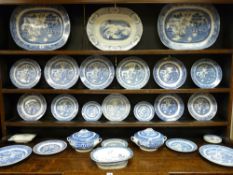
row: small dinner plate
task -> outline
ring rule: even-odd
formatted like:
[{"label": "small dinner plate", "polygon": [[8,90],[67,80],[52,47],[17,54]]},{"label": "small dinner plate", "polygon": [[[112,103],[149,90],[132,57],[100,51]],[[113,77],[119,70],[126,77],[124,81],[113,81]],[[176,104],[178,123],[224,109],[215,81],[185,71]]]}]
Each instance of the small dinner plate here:
[{"label": "small dinner plate", "polygon": [[166,141],[166,146],[170,149],[174,151],[185,153],[188,153],[196,151],[198,147],[197,146],[194,142],[186,139],[178,138],[171,138]]},{"label": "small dinner plate", "polygon": [[143,121],[148,121],[152,120],[155,114],[155,111],[153,105],[148,102],[144,101],[140,101],[142,102],[138,102],[134,107],[134,116],[138,119],[136,120]]},{"label": "small dinner plate", "polygon": [[102,114],[102,109],[100,104],[94,101],[90,101],[86,103],[85,103],[82,108],[82,114],[83,118],[87,121],[97,121],[101,118]]}]

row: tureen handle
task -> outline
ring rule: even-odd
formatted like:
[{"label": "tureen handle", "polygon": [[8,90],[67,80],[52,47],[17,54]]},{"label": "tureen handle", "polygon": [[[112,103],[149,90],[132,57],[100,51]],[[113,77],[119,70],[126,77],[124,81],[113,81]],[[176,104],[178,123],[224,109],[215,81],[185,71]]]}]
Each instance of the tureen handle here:
[{"label": "tureen handle", "polygon": [[132,142],[134,142],[137,146],[138,144],[138,139],[133,136],[130,137],[130,138]]},{"label": "tureen handle", "polygon": [[99,137],[94,143],[94,147],[95,146],[98,144],[102,141],[102,138]]},{"label": "tureen handle", "polygon": [[168,139],[166,138],[168,137],[164,136],[164,142]]},{"label": "tureen handle", "polygon": [[69,136],[68,138],[67,136],[67,141],[70,142],[71,141]]}]

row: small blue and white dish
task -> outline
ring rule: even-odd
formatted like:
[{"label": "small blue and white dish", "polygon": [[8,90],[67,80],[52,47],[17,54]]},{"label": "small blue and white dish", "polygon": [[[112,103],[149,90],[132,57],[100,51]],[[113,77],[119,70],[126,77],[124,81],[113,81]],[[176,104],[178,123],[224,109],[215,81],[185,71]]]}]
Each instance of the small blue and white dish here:
[{"label": "small blue and white dish", "polygon": [[47,156],[49,155],[53,155],[61,152],[65,150],[67,146],[67,143],[65,141],[61,140],[53,139],[55,140],[49,140],[43,141],[37,144],[33,147],[33,151],[35,154]]},{"label": "small blue and white dish", "polygon": [[19,99],[17,105],[17,111],[19,115],[23,120],[28,121],[36,121],[40,119],[45,113],[47,108],[47,103],[44,97],[45,96],[33,94],[23,94]]},{"label": "small blue and white dish", "polygon": [[149,121],[153,119],[155,114],[155,111],[153,105],[148,102],[144,101],[140,101],[142,102],[138,102],[134,107],[134,116],[135,116],[137,120],[142,121]]},{"label": "small blue and white dish", "polygon": [[212,94],[202,93],[196,93],[198,94],[194,94],[189,98],[188,103],[188,110],[192,117],[197,120],[202,121],[206,121],[210,120],[215,117],[216,113],[217,113],[218,107],[217,103],[213,95]]},{"label": "small blue and white dish", "polygon": [[164,6],[159,15],[157,22],[157,28],[158,34],[162,43],[169,48],[177,50],[198,50],[207,48],[213,45],[217,39],[219,34],[220,28],[220,18],[218,13],[214,6],[205,4],[169,4]]},{"label": "small blue and white dish", "polygon": [[201,156],[213,163],[223,166],[229,167],[233,167],[233,150],[232,148],[220,145],[211,144],[207,144],[205,145],[204,145],[199,148],[199,152]]},{"label": "small blue and white dish", "polygon": [[14,86],[18,87],[16,88],[28,89],[32,88],[36,85],[37,85],[41,77],[41,69],[39,64],[35,61],[31,59],[29,59],[25,58],[27,59],[21,59],[15,62],[12,66],[10,70],[10,79]]},{"label": "small blue and white dish", "polygon": [[144,87],[148,82],[150,77],[150,69],[148,65],[145,61],[140,58],[133,56],[123,59],[118,65],[116,71],[116,77],[119,84],[126,89],[140,89]]},{"label": "small blue and white dish", "polygon": [[23,145],[10,145],[12,146],[7,146],[0,148],[0,167],[3,167],[15,164],[25,159],[31,155],[32,151],[32,150],[29,146]]},{"label": "small blue and white dish", "polygon": [[191,71],[191,77],[193,81],[198,87],[203,88],[214,88],[217,86],[218,86],[222,79],[222,70],[219,64],[213,60],[209,59],[199,59],[201,60],[197,60],[192,66]]},{"label": "small blue and white dish", "polygon": [[61,95],[56,96],[53,100],[51,104],[51,112],[54,118],[58,120],[59,121],[69,121],[76,117],[76,116],[78,113],[79,107],[78,102],[75,97],[74,97],[70,95],[65,94],[61,94]]},{"label": "small blue and white dish", "polygon": [[90,131],[86,129],[81,129],[81,130],[75,133],[68,137],[67,136],[67,140],[72,147],[78,152],[87,152],[91,151],[94,147],[102,141],[102,139],[97,133]]},{"label": "small blue and white dish", "polygon": [[65,45],[68,39],[70,32],[70,22],[68,14],[65,9],[61,6],[18,6],[13,12],[10,19],[10,29],[11,35],[16,44],[20,47],[27,50],[55,50],[60,48]]},{"label": "small blue and white dish", "polygon": [[167,89],[176,89],[180,87],[185,83],[187,76],[187,71],[183,63],[179,60],[175,58],[171,57],[166,57],[158,61],[154,67],[153,72],[153,76],[156,83],[161,87]]},{"label": "small blue and white dish", "polygon": [[82,113],[81,111],[83,118],[87,121],[97,121],[101,118],[102,114],[102,109],[100,104],[94,101],[90,101],[86,103],[85,103],[82,108]]},{"label": "small blue and white dish", "polygon": [[101,8],[92,14],[88,20],[86,28],[87,35],[90,42],[97,48],[101,50],[129,50],[138,44],[141,38],[143,31],[143,26],[141,21],[139,17],[135,12],[130,9],[126,8],[114,7],[107,7],[105,8]]},{"label": "small blue and white dish", "polygon": [[45,66],[44,73],[45,79],[46,81],[52,88],[57,89],[68,89],[75,85],[78,80],[79,76],[79,67],[77,63],[72,57],[63,55],[59,55],[54,57],[47,62]]},{"label": "small blue and white dish", "polygon": [[196,151],[198,147],[197,146],[194,142],[186,139],[178,138],[170,138],[172,139],[168,139],[165,144],[166,144],[167,147],[172,150],[175,151],[183,153],[188,153]]},{"label": "small blue and white dish", "polygon": [[128,147],[128,142],[126,140],[117,138],[111,138],[109,139],[104,140],[101,142],[101,146],[104,147]]},{"label": "small blue and white dish", "polygon": [[108,87],[112,82],[114,78],[115,74],[115,70],[113,65],[111,61],[107,58],[103,56],[91,56],[87,58],[81,63],[80,70],[80,78],[82,82],[87,88],[92,89],[104,89]]},{"label": "small blue and white dish", "polygon": [[156,99],[154,104],[155,112],[160,119],[164,121],[176,121],[180,118],[181,118],[184,112],[184,104],[182,100],[178,95],[174,94],[160,94]]},{"label": "small blue and white dish", "polygon": [[142,130],[135,133],[134,136],[131,137],[131,141],[133,142],[141,148],[139,149],[150,152],[155,151],[164,144],[167,139],[167,137],[151,128],[147,128],[147,129]]}]

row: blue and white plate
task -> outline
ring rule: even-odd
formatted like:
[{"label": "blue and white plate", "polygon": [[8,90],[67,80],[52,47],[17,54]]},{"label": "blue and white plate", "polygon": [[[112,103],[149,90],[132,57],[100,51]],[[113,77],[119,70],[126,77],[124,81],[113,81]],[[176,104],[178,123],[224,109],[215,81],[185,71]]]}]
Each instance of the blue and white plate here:
[{"label": "blue and white plate", "polygon": [[233,167],[233,149],[225,146],[212,144],[206,144],[208,145],[204,145],[199,148],[199,152],[203,157],[211,162],[212,162],[219,165],[229,167]]},{"label": "blue and white plate", "polygon": [[73,57],[60,55],[61,56],[56,56],[51,59],[46,63],[44,71],[44,74],[46,82],[53,88],[56,89],[68,89],[75,85],[78,80],[79,76],[79,68],[77,62],[72,58]]},{"label": "blue and white plate", "polygon": [[90,102],[85,103],[83,107],[82,108],[82,114],[83,118],[87,121],[97,121],[101,118],[102,114],[102,109],[100,104],[94,101],[90,101]]},{"label": "blue and white plate", "polygon": [[54,50],[60,48],[65,45],[68,39],[70,32],[70,22],[68,14],[64,8],[60,6],[18,6],[13,12],[11,16],[10,23],[10,31],[13,38],[16,44],[20,47],[27,50]]},{"label": "blue and white plate", "polygon": [[164,121],[175,121],[177,120],[183,115],[184,111],[184,104],[182,100],[178,95],[174,94],[162,94],[157,97],[154,104],[155,110],[156,113],[159,118]]},{"label": "blue and white plate", "polygon": [[80,78],[83,83],[87,88],[92,89],[104,89],[108,87],[112,82],[114,78],[115,74],[115,70],[113,65],[111,61],[105,57],[103,56],[91,56],[89,57],[83,61],[80,67]]},{"label": "blue and white plate", "polygon": [[134,116],[138,119],[136,120],[143,121],[149,121],[153,119],[155,112],[153,105],[148,102],[144,101],[140,101],[142,102],[138,102],[134,107]]},{"label": "blue and white plate", "polygon": [[53,117],[60,121],[69,121],[73,119],[77,115],[79,108],[78,102],[75,97],[65,94],[61,94],[63,95],[58,95],[58,96],[54,98],[51,104],[51,110]]},{"label": "blue and white plate", "polygon": [[214,88],[217,86],[218,86],[222,79],[222,70],[218,63],[213,60],[209,59],[200,59],[193,64],[191,70],[191,76],[193,81],[198,87],[203,88]]},{"label": "blue and white plate", "polygon": [[0,148],[0,167],[2,167],[12,165],[17,163],[25,159],[31,155],[32,151],[32,150],[29,146],[23,145],[10,145],[12,146],[7,146]]},{"label": "blue and white plate", "polygon": [[198,147],[197,146],[195,143],[189,140],[180,138],[171,138],[166,141],[166,146],[170,149],[174,151],[185,153],[193,152],[197,150]]},{"label": "blue and white plate", "polygon": [[220,18],[218,13],[216,9],[212,5],[196,4],[169,4],[164,7],[161,11],[159,15],[157,25],[157,29],[160,39],[163,44],[169,48],[177,50],[195,50],[204,49],[209,47],[214,44],[218,37],[220,29]]},{"label": "blue and white plate", "polygon": [[119,94],[111,94],[106,97],[102,103],[102,107],[103,115],[110,121],[123,121],[129,115],[131,107],[130,103],[127,97],[123,95]]},{"label": "blue and white plate", "polygon": [[53,155],[61,152],[65,150],[67,146],[67,143],[65,141],[61,140],[46,140],[48,141],[43,141],[37,144],[33,147],[33,151],[35,154],[42,155]]},{"label": "blue and white plate", "polygon": [[116,72],[116,77],[119,84],[126,89],[140,89],[144,87],[148,82],[150,77],[150,71],[149,67],[145,61],[137,57],[132,57],[134,56],[130,57],[129,57],[122,60],[117,67]]},{"label": "blue and white plate", "polygon": [[23,120],[28,121],[36,121],[40,119],[45,113],[47,108],[47,103],[44,97],[45,96],[39,95],[35,95],[25,94],[20,97],[17,104],[17,111],[19,115]]},{"label": "blue and white plate", "polygon": [[202,121],[210,120],[216,115],[218,106],[217,107],[217,103],[213,95],[205,93],[197,93],[199,94],[194,94],[189,98],[188,103],[188,110],[192,117],[197,120]]},{"label": "blue and white plate", "polygon": [[87,35],[91,43],[97,48],[101,50],[129,50],[138,44],[141,38],[143,31],[143,26],[141,21],[137,14],[131,10],[127,8],[119,8],[110,7],[106,8],[102,8],[93,13],[90,17],[87,24],[86,29]]},{"label": "blue and white plate", "polygon": [[117,138],[109,138],[111,139],[107,139],[101,142],[101,146],[104,147],[128,147],[128,142],[126,140]]},{"label": "blue and white plate", "polygon": [[39,81],[41,77],[41,69],[39,64],[35,61],[31,59],[21,59],[19,60],[13,64],[10,70],[10,78],[12,83],[18,88],[29,89],[35,86]]},{"label": "blue and white plate", "polygon": [[187,71],[183,63],[177,59],[175,58],[170,57],[166,57],[158,61],[154,67],[153,72],[154,79],[157,84],[161,87],[167,89],[176,89],[180,87],[185,83],[187,76]]}]

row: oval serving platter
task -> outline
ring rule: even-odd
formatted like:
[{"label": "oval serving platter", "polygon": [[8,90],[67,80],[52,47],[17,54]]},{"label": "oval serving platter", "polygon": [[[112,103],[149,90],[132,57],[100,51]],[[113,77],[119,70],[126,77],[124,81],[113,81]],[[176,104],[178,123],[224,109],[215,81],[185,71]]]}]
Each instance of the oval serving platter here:
[{"label": "oval serving platter", "polygon": [[166,146],[170,149],[174,151],[185,153],[188,153],[196,151],[198,147],[197,146],[195,143],[189,140],[180,138],[171,138],[166,141]]},{"label": "oval serving platter", "polygon": [[87,24],[86,29],[87,35],[91,43],[97,48],[101,50],[128,50],[132,48],[140,41],[143,31],[143,26],[141,21],[139,17],[136,13],[131,10],[127,8],[119,8],[109,7],[107,8],[102,8],[93,13],[90,17]]},{"label": "oval serving platter", "polygon": [[218,37],[220,29],[220,18],[218,13],[214,6],[210,5],[198,4],[168,4],[162,9],[159,15],[157,23],[157,28],[160,39],[163,44],[169,48],[177,50],[195,50],[204,49],[209,47],[214,44],[214,43]]},{"label": "oval serving platter", "polygon": [[101,118],[102,114],[102,109],[100,104],[94,101],[90,101],[86,103],[85,103],[82,108],[82,114],[83,118],[87,121],[97,121]]},{"label": "oval serving platter", "polygon": [[10,145],[12,146],[7,146],[0,148],[0,167],[2,167],[12,165],[17,163],[25,159],[31,155],[32,151],[32,150],[29,146],[23,145]]},{"label": "oval serving platter", "polygon": [[61,6],[18,6],[13,12],[11,16],[10,23],[10,31],[13,39],[18,46],[24,49],[29,50],[55,50],[64,46],[68,39],[70,32],[70,22],[68,14],[65,9]]},{"label": "oval serving platter", "polygon": [[101,146],[104,147],[128,147],[128,142],[126,140],[117,138],[111,138],[109,139],[104,140],[101,142]]}]

